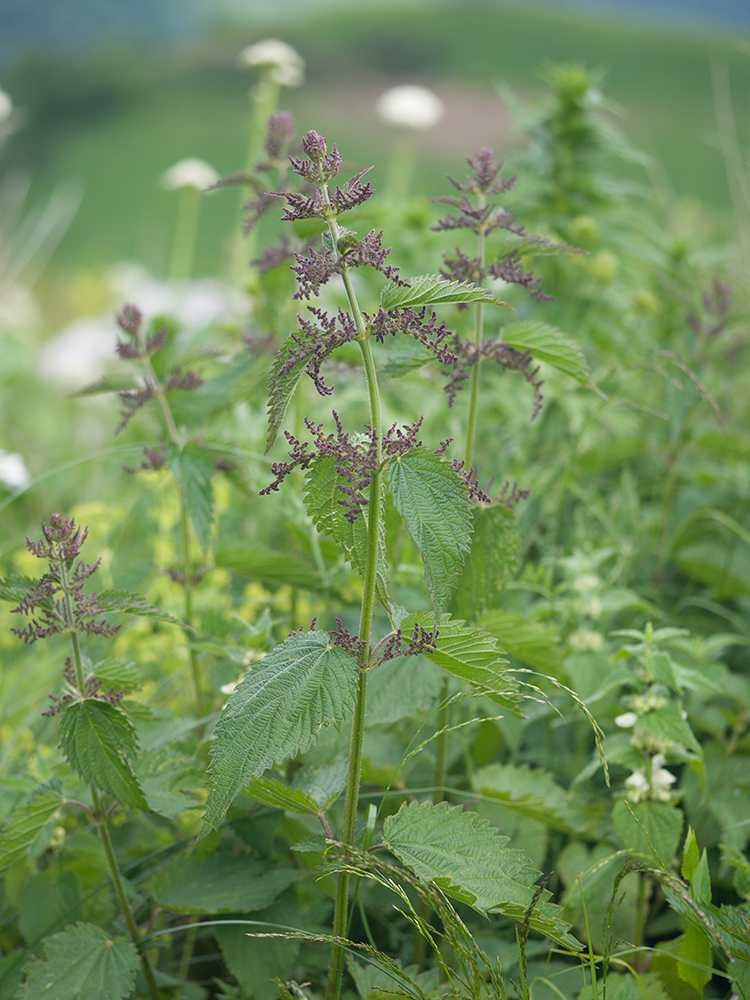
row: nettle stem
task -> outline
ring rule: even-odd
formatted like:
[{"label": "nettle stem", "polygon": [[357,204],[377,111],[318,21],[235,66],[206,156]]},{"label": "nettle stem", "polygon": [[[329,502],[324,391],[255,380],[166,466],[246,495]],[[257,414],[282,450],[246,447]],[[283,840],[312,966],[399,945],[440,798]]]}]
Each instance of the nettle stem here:
[{"label": "nettle stem", "polygon": [[[184,602],[184,617],[186,624],[193,627],[193,596],[194,586],[190,529],[190,523],[184,489],[175,479],[180,499],[180,514],[182,545],[182,567]],[[148,378],[153,382],[171,443],[182,452],[182,445],[174,418],[163,388],[154,370],[149,357],[145,356],[143,360]],[[196,715],[200,718],[206,714],[206,707],[203,690],[203,680],[197,654],[193,647],[188,635],[186,635],[191,672],[194,687]]]},{"label": "nettle stem", "polygon": [[[379,529],[382,516],[382,419],[377,374],[365,324],[354,290],[349,272],[345,269],[342,276],[352,316],[357,328],[357,342],[361,351],[369,400],[370,422],[375,440],[377,461],[369,492],[367,550],[360,618],[359,637],[365,644],[360,655],[357,693],[352,723],[342,839],[346,848],[353,846],[361,775],[366,712],[367,673],[370,654],[370,642],[376,599],[377,556]],[[349,876],[348,872],[343,871],[338,874],[333,925],[333,936],[343,938],[347,935]],[[339,1000],[344,954],[342,945],[333,944],[329,966],[327,1000]],[[339,232],[334,213],[330,210],[327,219],[336,257]],[[324,183],[321,190],[329,206],[327,189]]]},{"label": "nettle stem", "polygon": [[[478,411],[478,407],[481,365],[481,361],[478,357],[472,368],[469,409],[464,459],[466,471],[470,470],[472,466]],[[483,303],[479,302],[475,308],[475,319],[474,342],[477,352],[481,349],[483,342],[483,324],[484,320]],[[485,264],[485,229],[483,224],[477,234],[477,257],[481,268]],[[481,210],[485,206],[486,198],[484,194],[478,194],[478,206]]]},{"label": "nettle stem", "polygon": [[[106,817],[97,789],[93,785],[89,785],[94,817],[99,833],[113,885],[127,928],[130,939],[138,951],[145,980],[152,1000],[160,1000],[160,994],[148,956],[141,949],[141,937],[129,906],[122,878],[112,844]],[[60,555],[59,568],[64,598],[65,614],[70,632],[77,686],[82,697],[85,697],[85,678],[78,630],[74,626],[74,617],[67,567],[64,557]]]}]

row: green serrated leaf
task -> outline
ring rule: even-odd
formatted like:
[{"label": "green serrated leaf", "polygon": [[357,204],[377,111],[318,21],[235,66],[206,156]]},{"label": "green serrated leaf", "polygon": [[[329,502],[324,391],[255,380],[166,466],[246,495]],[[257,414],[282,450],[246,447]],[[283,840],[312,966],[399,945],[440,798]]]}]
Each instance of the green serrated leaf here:
[{"label": "green serrated leaf", "polygon": [[492,507],[475,507],[472,512],[473,520],[473,529],[470,552],[467,556],[462,574],[451,603],[451,609],[457,617],[472,619],[486,610],[494,606],[497,596],[517,569],[521,543],[514,512],[506,505],[499,504]]},{"label": "green serrated leaf", "polygon": [[49,822],[62,803],[62,798],[59,781],[54,779],[35,790],[30,799],[16,808],[0,830],[0,873],[7,870],[23,857]]},{"label": "green serrated leaf", "polygon": [[118,374],[112,374],[104,376],[95,382],[89,384],[72,394],[69,398],[76,398],[103,394],[120,392],[139,388],[139,384],[137,380],[131,376]]},{"label": "green serrated leaf", "polygon": [[519,321],[508,325],[501,330],[500,337],[513,348],[520,351],[530,351],[534,358],[545,363],[585,385],[589,384],[589,369],[584,355],[581,349],[571,338],[555,327],[536,321]]},{"label": "green serrated leaf", "polygon": [[612,812],[612,819],[615,830],[623,846],[634,853],[652,858],[655,854],[658,860],[668,868],[678,848],[683,826],[683,814],[679,809],[663,801],[630,803],[620,799],[615,805]]},{"label": "green serrated leaf", "polygon": [[567,832],[576,831],[577,825],[571,814],[568,792],[554,781],[551,775],[540,769],[530,769],[527,765],[499,764],[495,763],[477,770],[472,777],[472,786],[476,792],[495,800],[508,809],[544,823],[551,828]]},{"label": "green serrated leaf", "polygon": [[17,604],[25,597],[31,587],[35,586],[38,581],[31,577],[14,574],[4,578],[0,578],[0,599]]},{"label": "green serrated leaf", "polygon": [[400,345],[397,350],[389,352],[388,359],[379,371],[379,375],[385,379],[399,378],[419,369],[426,365],[436,361],[434,353],[417,341],[410,339]]},{"label": "green serrated leaf", "polygon": [[27,979],[15,996],[20,1000],[103,1000],[120,1000],[130,994],[134,987],[138,956],[136,949],[130,942],[111,938],[103,930],[89,923],[79,923],[45,940],[45,960],[33,959],[26,967]]},{"label": "green serrated leaf", "polygon": [[314,568],[305,564],[301,559],[259,546],[249,545],[238,542],[229,547],[219,549],[215,555],[215,565],[251,579],[274,585],[283,584],[309,589],[320,585],[320,577]]},{"label": "green serrated leaf", "polygon": [[691,896],[700,904],[711,903],[711,879],[709,870],[706,850],[704,849],[694,875],[691,881]]},{"label": "green serrated leaf", "polygon": [[253,919],[266,921],[273,926],[266,927],[220,924],[214,930],[228,967],[245,991],[243,995],[253,996],[253,1000],[276,1000],[279,993],[277,980],[284,978],[293,966],[301,945],[298,940],[278,938],[254,938],[248,935],[253,931],[276,930],[273,925],[296,926],[299,916],[299,908],[293,899],[281,898],[268,908],[252,914]]},{"label": "green serrated leaf", "polygon": [[204,553],[208,552],[213,521],[214,494],[211,480],[215,472],[215,461],[209,452],[194,442],[190,442],[181,450],[172,444],[167,447],[167,458],[169,466],[182,491],[189,517]]},{"label": "green serrated leaf", "polygon": [[557,634],[548,624],[537,617],[527,616],[520,612],[500,610],[491,610],[477,617],[477,625],[495,637],[505,652],[524,663],[543,672],[557,676],[562,671],[562,645]]},{"label": "green serrated leaf", "polygon": [[680,746],[694,751],[699,754],[703,753],[701,747],[683,716],[679,703],[674,702],[664,707],[654,710],[639,718],[635,728],[635,733],[647,733],[670,741]]},{"label": "green serrated leaf", "polygon": [[130,764],[137,752],[137,739],[134,727],[122,710],[106,702],[90,698],[70,704],[61,715],[59,732],[61,749],[72,768],[86,781],[117,799],[121,804],[147,810],[148,806],[138,780]]},{"label": "green serrated leaf", "polygon": [[[447,613],[440,618],[439,631],[434,650],[426,649],[422,654],[433,663],[476,688],[497,703],[516,713],[519,699],[517,685],[514,679],[506,669],[508,662],[497,642],[492,636],[480,629],[461,620],[454,619]],[[428,631],[434,630],[434,616],[430,613],[408,616],[401,625],[404,636],[410,636],[416,623]]]},{"label": "green serrated leaf", "polygon": [[123,590],[105,590],[96,593],[97,604],[99,611],[106,613],[119,613],[148,618],[157,621],[174,624],[184,628],[191,628],[178,618],[168,613],[144,600],[137,595]]},{"label": "green serrated leaf", "polygon": [[689,827],[683,851],[683,858],[681,866],[681,873],[683,878],[691,882],[695,875],[700,861],[700,855],[694,831]]},{"label": "green serrated leaf", "polygon": [[483,913],[497,912],[523,923],[528,915],[531,927],[566,947],[579,949],[580,945],[569,932],[559,907],[548,902],[549,894],[543,890],[533,902],[538,889],[535,884],[539,876],[521,851],[506,849],[507,839],[474,813],[446,804],[412,803],[402,805],[398,813],[385,819],[383,836],[386,846],[425,883],[433,882],[447,894],[468,904]]},{"label": "green serrated leaf", "polygon": [[175,912],[214,913],[257,910],[269,906],[280,892],[291,884],[297,876],[293,868],[282,866],[269,867],[267,863],[232,853],[217,853],[201,858],[196,852],[177,857],[161,867],[150,883],[150,893],[159,905]]},{"label": "green serrated leaf", "polygon": [[106,691],[111,686],[117,691],[124,690],[129,693],[136,690],[142,686],[145,679],[143,673],[134,663],[119,659],[109,658],[96,664],[93,669],[94,676],[102,682],[102,690]]},{"label": "green serrated leaf", "polygon": [[663,652],[658,652],[654,653],[644,653],[639,658],[639,662],[652,676],[657,681],[663,684],[675,693],[679,693],[680,689],[675,673],[671,657],[667,654]]},{"label": "green serrated leaf", "polygon": [[703,994],[703,989],[712,977],[712,949],[710,940],[704,931],[690,924],[686,930],[681,943],[677,968],[679,977],[696,989],[700,998]]},{"label": "green serrated leaf", "polygon": [[[268,377],[268,431],[264,455],[270,450],[277,436],[287,408],[311,356],[312,351],[300,354],[300,340],[304,339],[302,332],[297,332],[284,342],[274,358]],[[289,364],[293,355],[295,360],[282,374],[282,368]]]},{"label": "green serrated leaf", "polygon": [[231,695],[218,722],[212,749],[203,837],[216,826],[239,791],[254,777],[259,777],[275,762],[304,751],[317,742],[322,728],[332,724],[338,729],[354,703],[358,667],[353,655],[334,645],[326,631],[293,634],[261,660],[256,662]]},{"label": "green serrated leaf", "polygon": [[[333,538],[342,556],[349,561],[360,576],[364,576],[368,548],[367,543],[368,522],[366,508],[360,512],[353,524],[345,518],[346,509],[339,502],[344,496],[339,487],[347,482],[336,470],[335,466],[337,461],[336,457],[325,457],[314,462],[305,474],[304,493],[306,509],[318,530]],[[376,590],[378,598],[384,603],[388,603],[388,573],[386,561],[386,548],[385,529],[381,519],[378,549],[378,562],[376,574]]]},{"label": "green serrated leaf", "polygon": [[317,815],[321,812],[320,807],[314,798],[307,792],[286,785],[271,775],[265,775],[260,777],[251,779],[244,790],[246,794],[260,802],[273,808],[278,808],[297,813]]},{"label": "green serrated leaf", "polygon": [[401,515],[423,558],[425,581],[437,618],[447,606],[451,590],[459,576],[465,555],[469,547],[471,528],[470,505],[464,483],[447,461],[423,448],[416,448],[391,461],[389,465],[390,488],[395,507]]},{"label": "green serrated leaf", "polygon": [[489,291],[469,282],[453,281],[434,274],[429,274],[408,278],[410,287],[400,286],[393,283],[386,285],[381,292],[381,306],[386,312],[398,308],[409,308],[441,304],[487,302],[506,306],[509,305]]}]

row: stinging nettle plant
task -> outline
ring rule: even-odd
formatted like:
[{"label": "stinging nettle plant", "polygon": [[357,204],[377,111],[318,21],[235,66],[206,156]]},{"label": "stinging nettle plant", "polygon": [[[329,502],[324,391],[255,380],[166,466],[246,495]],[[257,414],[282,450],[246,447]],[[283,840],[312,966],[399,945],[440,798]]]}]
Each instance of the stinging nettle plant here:
[{"label": "stinging nettle plant", "polygon": [[[290,157],[292,171],[304,181],[301,190],[275,193],[287,200],[283,220],[323,220],[323,249],[294,253],[299,288],[294,298],[308,300],[336,275],[342,279],[347,305],[332,314],[312,304],[278,352],[270,371],[268,448],[272,447],[300,378],[307,373],[322,396],[332,394],[321,367],[338,348],[354,343],[359,348],[369,408],[368,423],[347,431],[334,409],[332,432],[306,418],[310,440],[301,441],[287,430],[289,460],[273,463],[273,480],[262,492],[275,492],[294,469],[303,471],[305,504],[318,530],[331,537],[363,579],[359,626],[354,636],[340,620],[335,631],[297,630],[250,670],[231,694],[214,731],[202,838],[218,826],[234,798],[246,787],[257,800],[276,806],[302,794],[265,773],[272,765],[313,747],[326,727],[339,727],[352,716],[343,828],[335,838],[320,807],[308,811],[319,812],[328,838],[338,843],[339,859],[327,996],[339,997],[349,919],[350,873],[366,874],[356,836],[369,672],[394,657],[421,653],[444,670],[514,712],[521,696],[496,639],[446,611],[471,543],[473,506],[494,504],[473,475],[470,446],[465,461],[447,459],[448,440],[432,451],[421,440],[422,417],[405,426],[384,427],[374,345],[405,336],[449,369],[454,368],[447,391],[451,401],[470,366],[485,357],[481,335],[470,350],[440,322],[432,307],[490,303],[505,305],[494,293],[469,281],[429,273],[405,280],[388,260],[382,231],[360,236],[339,224],[340,215],[363,204],[373,193],[363,170],[340,186],[332,183],[342,167],[341,155],[313,130],[302,139],[303,158]],[[385,821],[382,843],[423,882],[476,907],[481,913],[501,912],[536,929],[569,948],[577,946],[522,853],[504,848],[505,839],[478,817],[446,804],[411,802]],[[421,555],[432,612],[412,613],[391,601],[384,513],[388,496]],[[364,312],[355,293],[354,270],[371,267],[386,279],[376,311]],[[527,351],[492,347],[485,355],[524,372],[539,393]],[[500,172],[487,150],[472,167],[486,174],[486,193],[492,191]],[[484,205],[477,218],[490,218]]]}]

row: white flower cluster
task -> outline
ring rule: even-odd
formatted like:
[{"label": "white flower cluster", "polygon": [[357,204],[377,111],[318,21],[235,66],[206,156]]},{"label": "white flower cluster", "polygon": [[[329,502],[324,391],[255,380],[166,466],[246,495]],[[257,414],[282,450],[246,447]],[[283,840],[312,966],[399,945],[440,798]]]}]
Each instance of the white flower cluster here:
[{"label": "white flower cluster", "polygon": [[382,94],[376,103],[376,114],[385,124],[419,131],[433,127],[445,115],[445,108],[440,98],[428,89],[413,85],[404,85],[391,88]]},{"label": "white flower cluster", "polygon": [[187,158],[177,162],[164,173],[161,178],[161,186],[168,190],[177,190],[187,188],[192,188],[200,191],[204,191],[213,186],[219,179],[219,174],[205,161],[195,158]]},{"label": "white flower cluster", "polygon": [[31,477],[20,453],[0,451],[0,481],[4,486],[13,491],[25,489],[31,483]]},{"label": "white flower cluster", "polygon": [[643,800],[660,801],[669,801],[671,794],[671,785],[677,780],[672,773],[663,767],[665,759],[664,754],[658,753],[651,758],[651,773],[649,781],[646,767],[636,769],[626,780],[627,797],[632,801],[637,803]]},{"label": "white flower cluster", "polygon": [[305,63],[297,51],[287,44],[276,39],[268,39],[246,47],[239,55],[238,60],[240,65],[259,70],[272,82],[281,86],[296,87],[303,83]]}]

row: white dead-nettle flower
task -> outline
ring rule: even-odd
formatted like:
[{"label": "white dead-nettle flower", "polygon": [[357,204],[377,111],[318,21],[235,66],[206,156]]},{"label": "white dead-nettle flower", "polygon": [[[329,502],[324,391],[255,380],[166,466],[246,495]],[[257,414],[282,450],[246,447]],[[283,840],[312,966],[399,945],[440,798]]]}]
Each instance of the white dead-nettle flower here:
[{"label": "white dead-nettle flower", "polygon": [[11,97],[5,92],[0,89],[0,122],[7,120],[11,115],[13,107]]},{"label": "white dead-nettle flower", "polygon": [[425,88],[413,85],[401,85],[389,89],[380,96],[376,105],[376,114],[385,124],[417,130],[424,130],[432,127],[444,116],[445,110],[443,103],[437,95]]},{"label": "white dead-nettle flower", "polygon": [[626,712],[616,717],[614,721],[617,726],[623,728],[632,728],[637,723],[639,716],[634,712]]},{"label": "white dead-nettle flower", "polygon": [[271,81],[282,86],[293,87],[299,86],[303,83],[305,64],[303,59],[295,49],[286,43],[275,39],[267,39],[244,48],[238,58],[239,63],[244,66],[265,71]]},{"label": "white dead-nettle flower", "polygon": [[677,778],[663,766],[665,759],[664,754],[658,753],[653,756],[651,763],[651,776],[650,783],[646,775],[646,768],[637,768],[625,781],[628,796],[634,803],[649,798],[654,801],[669,801],[671,794],[671,786]]},{"label": "white dead-nettle flower", "polygon": [[637,769],[625,780],[625,784],[628,798],[634,802],[638,802],[647,797],[650,787],[645,775],[645,769]]},{"label": "white dead-nettle flower", "polygon": [[31,477],[21,455],[17,453],[11,453],[0,450],[0,482],[12,490],[24,489],[31,483]]},{"label": "white dead-nettle flower", "polygon": [[176,190],[186,188],[193,188],[199,191],[204,191],[214,185],[219,179],[219,174],[206,162],[197,158],[187,158],[177,162],[164,173],[161,178],[161,186],[168,190]]}]

